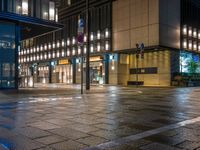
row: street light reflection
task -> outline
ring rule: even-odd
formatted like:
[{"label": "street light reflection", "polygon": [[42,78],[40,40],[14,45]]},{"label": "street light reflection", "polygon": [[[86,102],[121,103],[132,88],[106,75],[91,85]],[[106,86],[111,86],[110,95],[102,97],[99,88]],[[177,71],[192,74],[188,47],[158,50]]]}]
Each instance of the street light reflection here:
[{"label": "street light reflection", "polygon": [[62,97],[58,98],[29,98],[29,100],[27,101],[23,101],[17,102],[21,104],[26,103],[31,103],[46,102],[55,101],[66,100],[81,99],[83,98],[81,97]]}]

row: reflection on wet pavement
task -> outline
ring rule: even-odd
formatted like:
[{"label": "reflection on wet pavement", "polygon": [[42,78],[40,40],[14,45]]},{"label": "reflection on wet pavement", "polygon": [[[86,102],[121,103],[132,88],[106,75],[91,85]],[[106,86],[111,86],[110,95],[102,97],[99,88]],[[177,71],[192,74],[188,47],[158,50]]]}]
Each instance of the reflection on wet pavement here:
[{"label": "reflection on wet pavement", "polygon": [[[23,150],[61,149],[65,150],[76,149],[83,149],[91,147],[98,149],[120,150],[135,149],[200,149],[200,122],[199,118],[200,110],[200,88],[129,88],[110,86],[104,87],[94,87],[88,94],[80,95],[77,88],[74,90],[69,88],[63,89],[54,89],[48,88],[27,90],[23,89],[18,92],[0,92],[0,149]],[[135,138],[139,136],[140,134],[140,138]]]}]

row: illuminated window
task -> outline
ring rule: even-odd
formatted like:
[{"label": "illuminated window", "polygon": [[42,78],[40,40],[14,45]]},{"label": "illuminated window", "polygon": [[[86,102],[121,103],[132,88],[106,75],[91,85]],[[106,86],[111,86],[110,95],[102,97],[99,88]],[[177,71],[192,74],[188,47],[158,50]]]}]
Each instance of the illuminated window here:
[{"label": "illuminated window", "polygon": [[92,32],[90,36],[90,40],[93,41],[94,39],[94,33]]},{"label": "illuminated window", "polygon": [[99,30],[97,33],[97,39],[99,40],[101,37],[101,32]]},{"label": "illuminated window", "polygon": [[94,51],[94,47],[92,43],[90,47],[90,52],[93,53]]},{"label": "illuminated window", "polygon": [[197,30],[195,29],[193,29],[193,37],[196,38],[197,36]]},{"label": "illuminated window", "polygon": [[78,53],[80,56],[81,52],[81,47],[79,45],[78,49]]},{"label": "illuminated window", "polygon": [[48,19],[48,12],[43,12],[43,19]]},{"label": "illuminated window", "polygon": [[73,48],[72,53],[72,55],[75,55],[76,53],[75,48]]},{"label": "illuminated window", "polygon": [[106,41],[105,46],[105,50],[109,50],[109,43],[110,42]]},{"label": "illuminated window", "polygon": [[67,5],[70,6],[71,4],[71,0],[67,0]]},{"label": "illuminated window", "polygon": [[17,14],[21,14],[21,11],[22,9],[20,5],[17,5],[16,8],[16,12]]},{"label": "illuminated window", "polygon": [[187,41],[188,40],[184,39],[183,44],[183,48],[187,48]]},{"label": "illuminated window", "polygon": [[187,27],[188,26],[184,25],[183,30],[183,34],[186,35],[187,35]]},{"label": "illuminated window", "polygon": [[53,2],[49,2],[49,20],[55,20],[55,3]]},{"label": "illuminated window", "polygon": [[101,50],[101,46],[99,42],[97,45],[97,51],[99,52]]},{"label": "illuminated window", "polygon": [[22,14],[24,15],[28,15],[28,0],[22,0]]},{"label": "illuminated window", "polygon": [[70,44],[70,39],[68,38],[67,42],[67,46],[71,45]]},{"label": "illuminated window", "polygon": [[198,32],[198,39],[200,39],[200,29]]},{"label": "illuminated window", "polygon": [[189,49],[191,50],[193,46],[192,44],[192,40],[190,40],[189,43]]},{"label": "illuminated window", "polygon": [[198,46],[198,51],[200,51],[200,42]]},{"label": "illuminated window", "polygon": [[87,37],[88,36],[84,35],[84,42],[87,42]]},{"label": "illuminated window", "polygon": [[66,56],[65,55],[64,48],[62,51],[62,57]]},{"label": "illuminated window", "polygon": [[75,37],[73,37],[72,42],[73,46],[74,45],[76,44],[76,40]]},{"label": "illuminated window", "polygon": [[192,36],[192,27],[189,27],[189,31],[188,32],[189,36]]},{"label": "illuminated window", "polygon": [[65,45],[65,41],[63,39],[62,41],[62,47],[66,46]]},{"label": "illuminated window", "polygon": [[108,38],[109,38],[109,30],[107,28],[105,31],[105,37]]},{"label": "illuminated window", "polygon": [[57,42],[57,48],[61,47],[60,46],[60,42],[58,40]]},{"label": "illuminated window", "polygon": [[197,42],[195,40],[193,43],[193,50],[197,50]]},{"label": "illuminated window", "polygon": [[58,22],[58,9],[55,9],[55,21]]},{"label": "illuminated window", "polygon": [[86,54],[87,50],[87,46],[85,44],[84,49],[84,54]]}]

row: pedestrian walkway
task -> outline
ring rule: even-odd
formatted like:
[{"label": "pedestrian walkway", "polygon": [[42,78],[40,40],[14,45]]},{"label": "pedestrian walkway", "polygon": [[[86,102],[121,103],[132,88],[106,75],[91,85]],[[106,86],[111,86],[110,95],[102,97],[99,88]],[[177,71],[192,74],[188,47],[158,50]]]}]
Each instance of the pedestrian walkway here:
[{"label": "pedestrian walkway", "polygon": [[0,92],[0,150],[66,150],[97,150],[101,149],[112,150],[174,150],[187,149],[196,150],[200,149],[200,96],[200,88],[142,88],[111,86],[92,86],[90,93],[81,95],[77,84],[73,87],[68,86],[61,88],[57,88],[56,86],[44,87],[39,86],[33,89],[21,89],[18,91],[6,91]]}]

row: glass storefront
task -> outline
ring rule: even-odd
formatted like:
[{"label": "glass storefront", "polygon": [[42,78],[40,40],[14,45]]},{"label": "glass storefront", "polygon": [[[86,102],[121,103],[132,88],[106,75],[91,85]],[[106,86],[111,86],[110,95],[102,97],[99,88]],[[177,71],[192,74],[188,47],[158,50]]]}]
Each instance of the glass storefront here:
[{"label": "glass storefront", "polygon": [[73,68],[71,64],[67,65],[58,65],[55,67],[55,71],[57,75],[57,82],[60,83],[72,84],[73,82]]},{"label": "glass storefront", "polygon": [[34,83],[33,79],[34,81],[33,72],[33,67],[28,65],[19,65],[19,77],[18,86],[21,88],[30,88],[34,87]]},{"label": "glass storefront", "polygon": [[15,32],[15,24],[0,21],[0,55],[0,88],[14,88],[16,87],[15,74],[16,53]]},{"label": "glass storefront", "polygon": [[90,65],[90,79],[92,84],[102,84],[104,83],[104,79],[103,77],[105,73],[103,71],[103,64],[100,60],[99,62],[91,62]]},{"label": "glass storefront", "polygon": [[46,65],[42,66],[38,66],[38,73],[37,78],[37,82],[42,83],[44,84],[49,83],[49,66],[48,65],[44,66]]},{"label": "glass storefront", "polygon": [[[90,83],[93,84],[103,84],[107,83],[105,81],[105,65],[104,60],[102,56],[94,56],[90,57]],[[76,63],[76,81],[77,83],[81,83],[81,58],[77,58]],[[86,76],[86,63],[84,63],[83,66],[83,80],[85,81],[83,81],[85,84]]]}]

